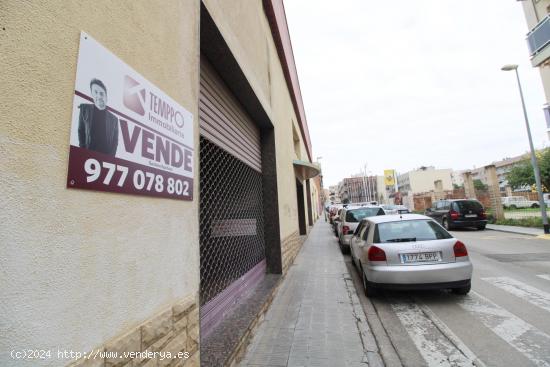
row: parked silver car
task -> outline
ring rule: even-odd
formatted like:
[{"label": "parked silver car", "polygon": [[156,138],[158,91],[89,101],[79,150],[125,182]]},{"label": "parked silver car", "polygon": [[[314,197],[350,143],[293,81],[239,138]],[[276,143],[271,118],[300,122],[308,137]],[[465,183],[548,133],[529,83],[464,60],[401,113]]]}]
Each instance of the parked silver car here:
[{"label": "parked silver car", "polygon": [[345,253],[349,251],[350,240],[355,230],[362,219],[372,216],[381,215],[385,214],[384,210],[379,206],[348,206],[342,210],[337,221],[337,235],[341,251]]},{"label": "parked silver car", "polygon": [[406,214],[411,212],[407,207],[403,205],[385,204],[380,206],[383,208],[387,215],[394,214]]},{"label": "parked silver car", "polygon": [[449,289],[458,294],[466,294],[470,291],[473,266],[469,259],[466,247],[463,243],[455,238],[439,224],[427,216],[412,214],[402,214],[370,217],[363,220],[354,232],[350,245],[352,262],[359,271],[362,277],[364,289],[367,296],[375,295],[378,288],[399,289]]}]

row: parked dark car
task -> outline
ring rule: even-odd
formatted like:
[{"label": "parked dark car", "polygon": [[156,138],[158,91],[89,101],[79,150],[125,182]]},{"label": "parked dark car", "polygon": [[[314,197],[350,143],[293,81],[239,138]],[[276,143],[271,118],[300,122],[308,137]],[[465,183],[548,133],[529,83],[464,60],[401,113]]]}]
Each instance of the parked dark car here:
[{"label": "parked dark car", "polygon": [[449,230],[449,229],[469,227],[474,227],[480,230],[485,229],[487,222],[487,218],[485,210],[479,201],[470,199],[457,199],[455,200],[441,200],[434,203],[431,208],[429,208],[425,211],[425,215],[430,217],[439,222],[444,227]]}]

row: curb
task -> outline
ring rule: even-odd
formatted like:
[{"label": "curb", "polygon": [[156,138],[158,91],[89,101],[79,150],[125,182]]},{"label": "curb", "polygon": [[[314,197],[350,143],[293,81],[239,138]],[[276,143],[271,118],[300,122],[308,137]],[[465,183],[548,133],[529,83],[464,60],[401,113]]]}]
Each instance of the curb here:
[{"label": "curb", "polygon": [[502,232],[509,233],[525,235],[534,237],[538,237],[542,235],[529,233],[515,231],[511,230],[502,229],[498,229],[486,227],[487,230]]}]

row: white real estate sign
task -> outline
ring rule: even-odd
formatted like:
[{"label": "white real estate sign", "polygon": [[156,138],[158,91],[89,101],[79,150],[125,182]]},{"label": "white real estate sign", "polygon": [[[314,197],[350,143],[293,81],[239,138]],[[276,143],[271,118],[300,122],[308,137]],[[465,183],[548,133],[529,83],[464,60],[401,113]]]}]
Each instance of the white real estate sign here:
[{"label": "white real estate sign", "polygon": [[88,35],[81,32],[73,107],[67,187],[189,200],[193,200],[194,158],[194,144],[193,115],[158,88]]}]

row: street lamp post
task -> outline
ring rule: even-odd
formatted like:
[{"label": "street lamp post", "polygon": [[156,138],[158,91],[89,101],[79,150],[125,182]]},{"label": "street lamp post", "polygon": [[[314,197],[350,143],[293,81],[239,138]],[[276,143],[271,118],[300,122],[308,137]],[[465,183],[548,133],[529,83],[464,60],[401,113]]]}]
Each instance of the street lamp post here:
[{"label": "street lamp post", "polygon": [[320,191],[321,190],[319,197],[320,195],[321,206],[320,204],[321,209],[325,216],[325,222],[326,220],[326,214],[325,207],[327,199],[325,196],[325,192],[323,184],[323,177],[321,165],[320,160],[324,157],[320,156],[319,155],[316,159],[316,161],[319,166],[320,169],[319,180]]},{"label": "street lamp post", "polygon": [[516,74],[518,85],[525,121],[528,137],[530,147],[531,157],[532,166],[533,166],[536,184],[539,202],[539,205],[541,209],[542,220],[545,234],[550,233],[550,227],[548,221],[547,213],[542,191],[542,186],[540,176],[540,171],[538,165],[532,140],[528,118],[523,95],[518,71],[518,65],[510,64],[502,67],[501,70],[506,71],[510,71],[514,70]]}]

